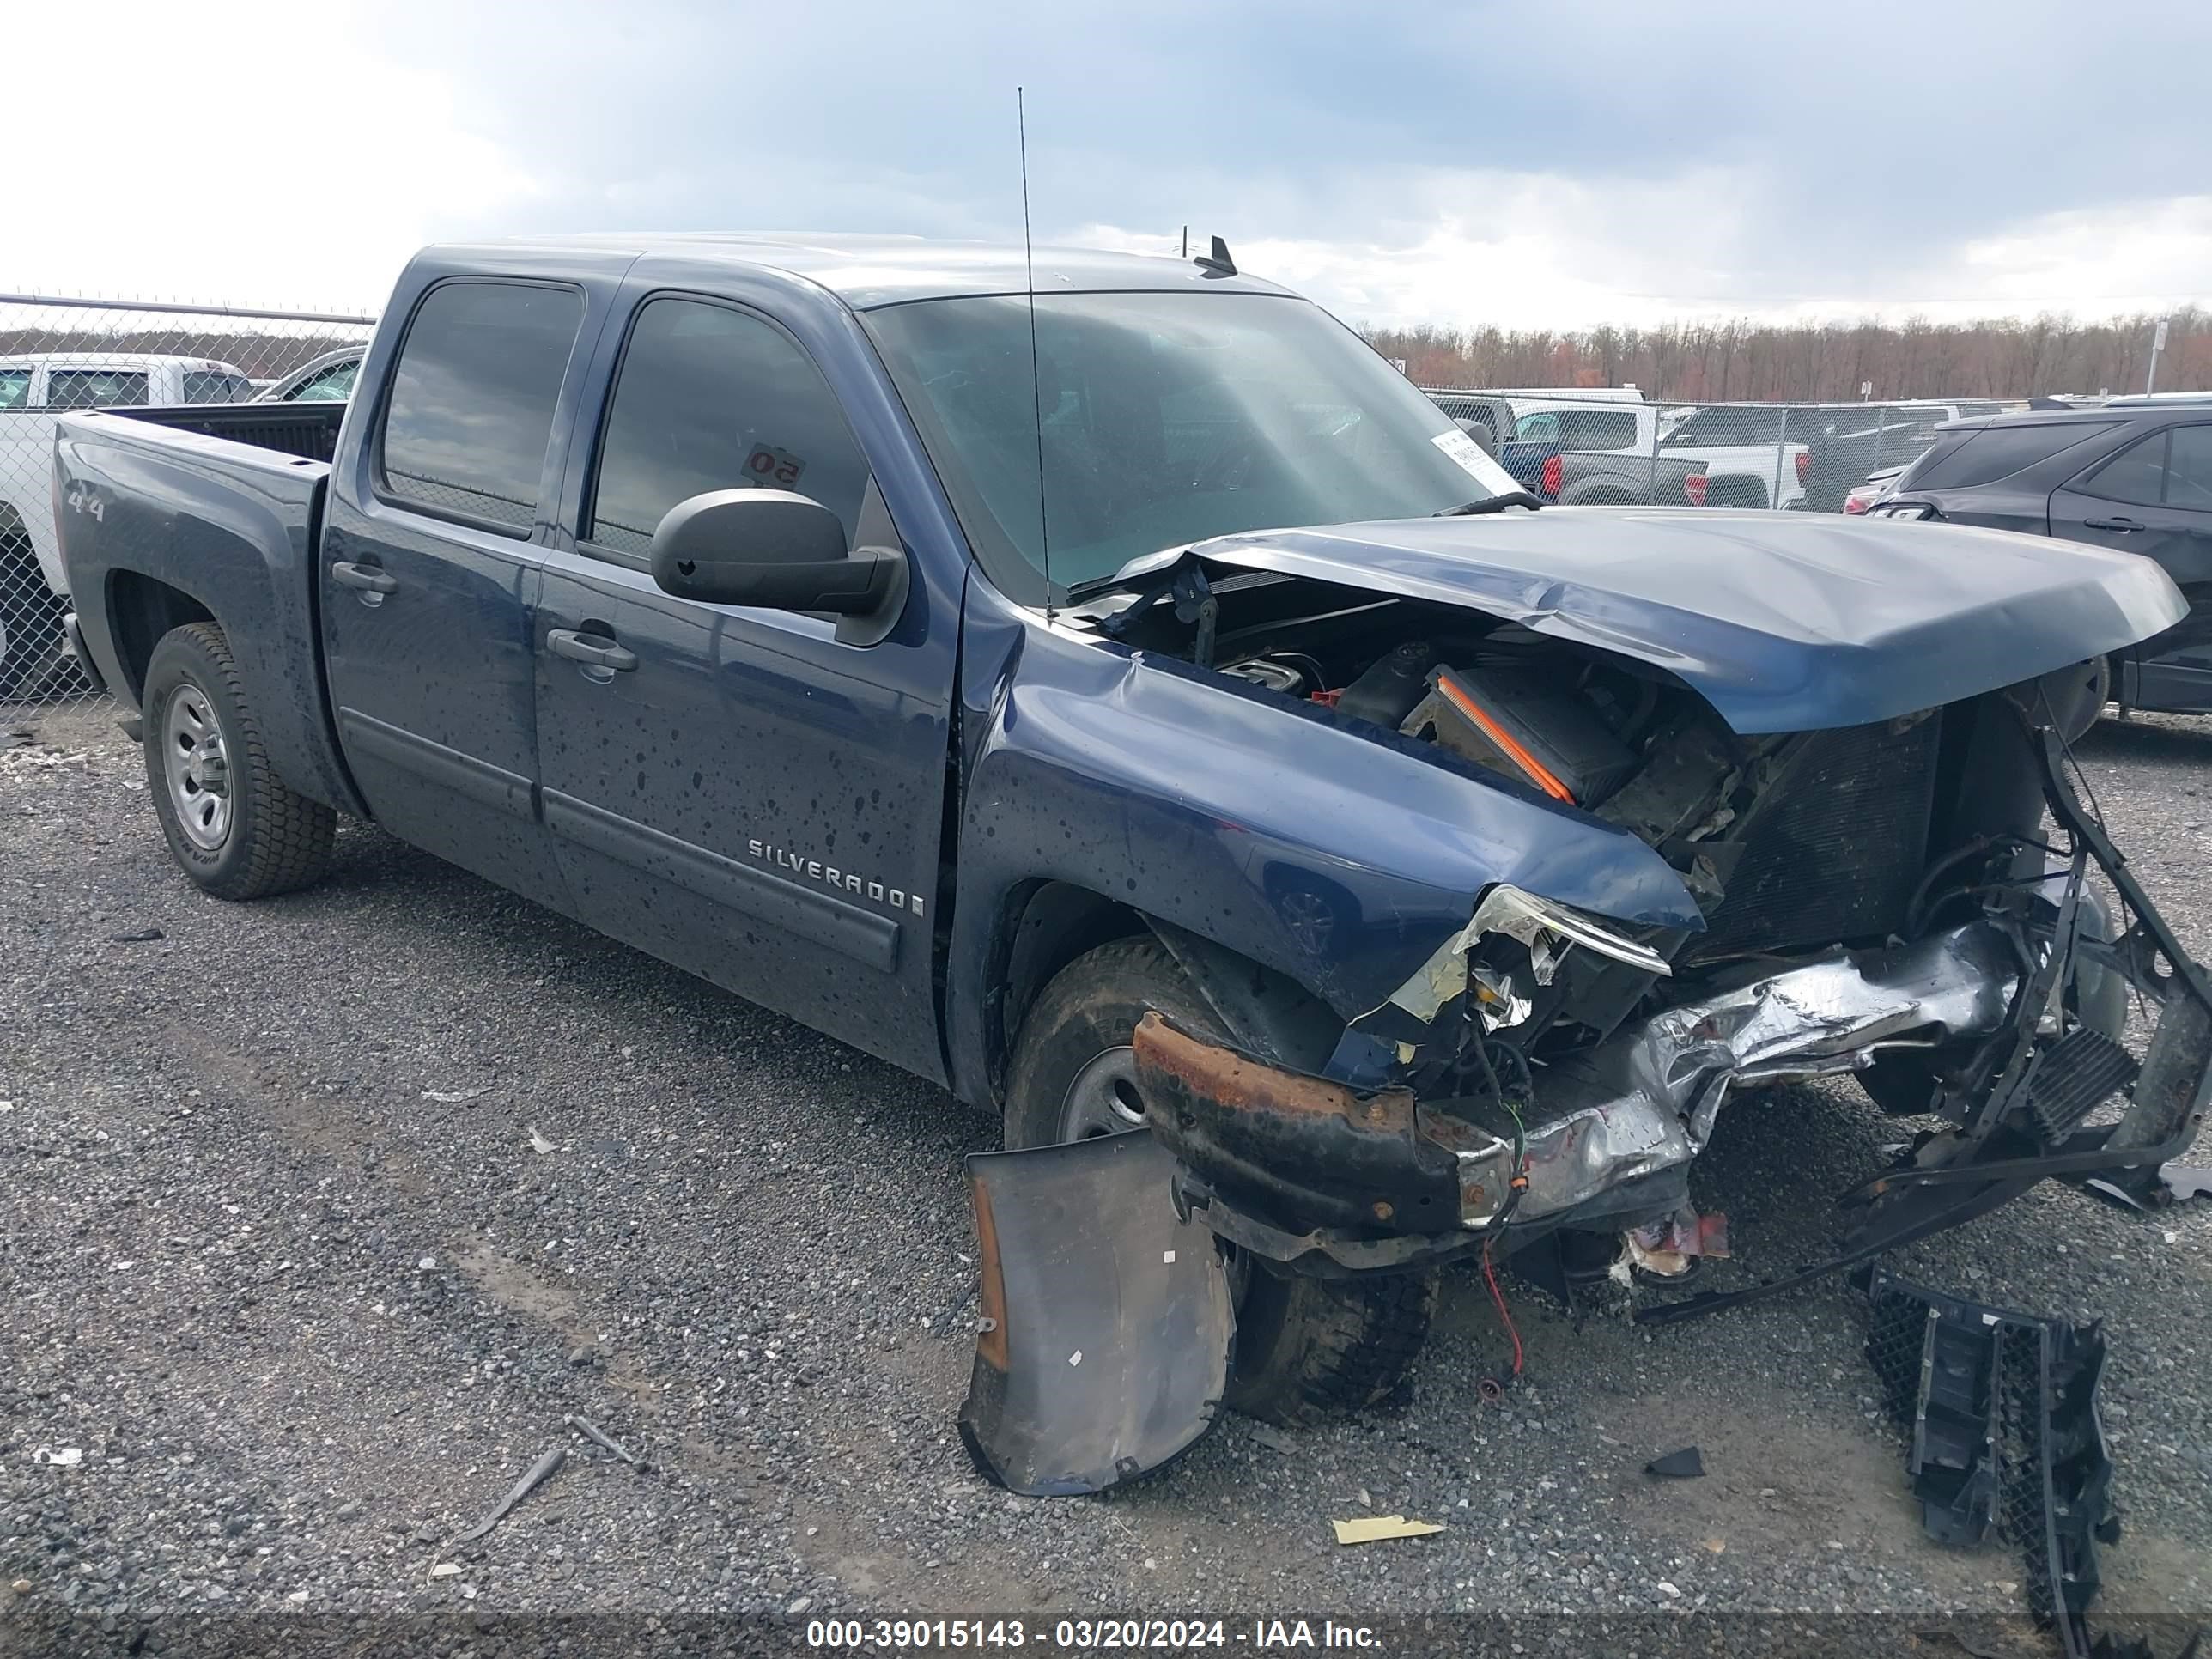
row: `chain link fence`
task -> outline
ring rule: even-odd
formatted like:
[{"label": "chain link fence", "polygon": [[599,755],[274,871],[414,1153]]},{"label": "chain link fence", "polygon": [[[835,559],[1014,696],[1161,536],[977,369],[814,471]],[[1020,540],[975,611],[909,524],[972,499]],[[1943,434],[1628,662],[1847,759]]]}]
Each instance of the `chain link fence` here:
[{"label": "chain link fence", "polygon": [[1425,392],[1500,460],[1522,485],[1549,503],[1724,507],[1834,513],[1862,512],[1889,482],[1933,442],[1937,427],[1947,421],[2027,407],[2027,401],[1975,398],[1833,404],[1674,403],[1645,399],[1634,387],[1618,391],[1423,387]]},{"label": "chain link fence", "polygon": [[287,400],[343,400],[374,320],[369,316],[0,295],[0,731],[35,710],[84,701],[95,695],[63,639],[62,620],[70,607],[57,540],[52,488],[53,446],[58,416],[76,409],[243,402],[262,398]]}]

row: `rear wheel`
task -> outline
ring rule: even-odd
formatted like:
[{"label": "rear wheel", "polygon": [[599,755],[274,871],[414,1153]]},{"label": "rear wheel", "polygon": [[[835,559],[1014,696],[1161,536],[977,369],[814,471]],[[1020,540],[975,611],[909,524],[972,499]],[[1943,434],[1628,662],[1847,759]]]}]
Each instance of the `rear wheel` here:
[{"label": "rear wheel", "polygon": [[[1024,1021],[1010,1069],[1004,1123],[1009,1148],[1055,1144],[1141,1127],[1145,1111],[1130,1045],[1136,1023],[1152,1008],[1198,1034],[1219,1036],[1219,1020],[1163,946],[1149,936],[1100,945],[1065,969],[1046,987]],[[1236,1355],[1226,1402],[1247,1414],[1284,1425],[1303,1424],[1380,1401],[1406,1379],[1425,1339],[1436,1304],[1436,1274],[1412,1273],[1327,1280],[1272,1273],[1240,1261],[1231,1264],[1239,1285]]]},{"label": "rear wheel", "polygon": [[335,812],[288,789],[270,764],[223,633],[212,623],[196,623],[173,629],[158,642],[149,661],[142,702],[143,736],[149,788],[173,858],[197,884],[216,897],[243,901],[293,890],[318,880],[327,867],[335,835]]}]

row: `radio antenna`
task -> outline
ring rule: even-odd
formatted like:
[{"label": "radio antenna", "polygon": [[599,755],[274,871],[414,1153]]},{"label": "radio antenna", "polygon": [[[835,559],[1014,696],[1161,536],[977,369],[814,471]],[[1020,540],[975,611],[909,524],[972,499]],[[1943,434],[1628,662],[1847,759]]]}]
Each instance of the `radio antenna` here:
[{"label": "radio antenna", "polygon": [[1036,300],[1026,153],[1024,88],[1017,85],[1018,140],[1019,151],[1024,246],[1025,285],[1031,357],[1033,406],[1038,474],[1040,521],[1040,555],[1046,582],[1046,614],[1048,622],[1054,614],[1048,546],[1048,515],[1047,510],[1044,441],[1042,428],[1041,381],[1036,328]]}]

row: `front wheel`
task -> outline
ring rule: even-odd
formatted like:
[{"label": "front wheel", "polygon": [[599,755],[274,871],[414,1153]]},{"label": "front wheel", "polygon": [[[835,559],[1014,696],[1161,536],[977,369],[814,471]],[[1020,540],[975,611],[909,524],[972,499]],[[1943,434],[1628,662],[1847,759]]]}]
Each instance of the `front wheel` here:
[{"label": "front wheel", "polygon": [[172,630],[157,643],[149,662],[142,702],[143,745],[149,788],[173,859],[198,885],[216,897],[242,902],[292,890],[316,882],[327,867],[335,836],[335,811],[289,790],[270,765],[224,634],[212,623],[194,623]]},{"label": "front wheel", "polygon": [[[1146,1106],[1138,1086],[1131,1041],[1138,1021],[1152,1008],[1200,1036],[1219,1036],[1218,1019],[1158,941],[1146,936],[1101,945],[1061,970],[1042,991],[1024,1021],[1009,1070],[1004,1138],[1009,1149],[1055,1144],[1142,1127]],[[1380,1401],[1409,1375],[1424,1343],[1437,1305],[1437,1275],[1425,1272],[1331,1280],[1272,1273],[1240,1261],[1236,1348],[1226,1403],[1246,1414],[1288,1426]]]}]

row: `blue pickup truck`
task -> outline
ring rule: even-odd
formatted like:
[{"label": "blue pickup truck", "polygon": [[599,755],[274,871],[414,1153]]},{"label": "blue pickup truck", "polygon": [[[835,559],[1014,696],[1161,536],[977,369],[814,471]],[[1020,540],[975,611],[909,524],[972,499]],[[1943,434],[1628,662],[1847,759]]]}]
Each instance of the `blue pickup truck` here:
[{"label": "blue pickup truck", "polygon": [[[1039,250],[899,240],[695,236],[433,247],[402,275],[348,403],[72,414],[56,434],[56,504],[82,653],[139,723],[152,801],[176,862],[210,895],[251,900],[314,882],[349,815],[926,1079],[1001,1120],[1007,1146],[1154,1146],[1176,1206],[1160,1225],[1210,1229],[1236,1304],[1228,1403],[1285,1421],[1380,1397],[1413,1363],[1445,1262],[1540,1250],[1669,1272],[1696,1249],[1686,1175],[1733,1090],[1837,1073],[1937,1127],[1856,1224],[1862,1243],[1943,1225],[2054,1173],[2136,1172],[2203,1109],[2202,979],[2073,794],[2063,767],[2097,659],[2173,623],[2182,601],[2148,561],[1988,531],[1751,513],[1534,507],[1449,418],[1322,309],[1230,264]],[[2168,1006],[2143,1073],[2112,1062],[2126,979]],[[1014,1323],[1056,1315],[1023,1302],[986,1241],[986,1305]],[[2114,938],[2083,878],[2106,865],[2138,920]],[[2082,1112],[2133,1085],[2119,1128],[2079,1129]],[[1106,1468],[1109,1480],[1171,1449],[1172,1431]]]}]

